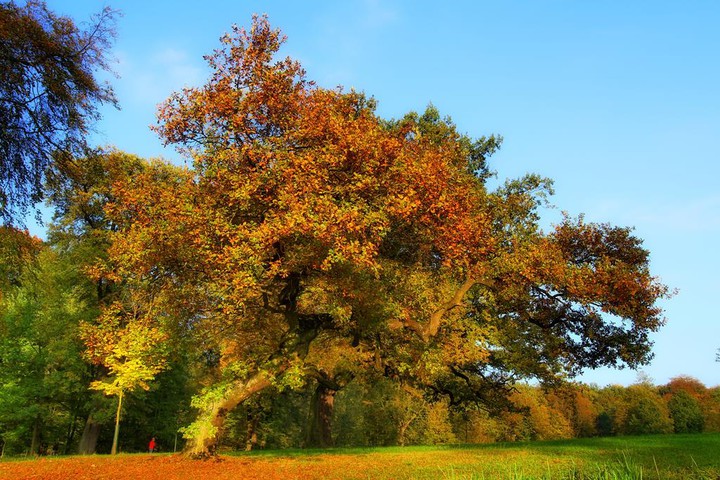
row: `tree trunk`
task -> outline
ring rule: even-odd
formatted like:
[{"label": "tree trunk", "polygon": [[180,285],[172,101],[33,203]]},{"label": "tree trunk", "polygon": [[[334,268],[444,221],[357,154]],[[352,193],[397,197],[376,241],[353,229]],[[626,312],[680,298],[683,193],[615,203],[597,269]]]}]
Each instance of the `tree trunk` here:
[{"label": "tree trunk", "polygon": [[217,455],[218,439],[227,414],[238,405],[253,395],[270,386],[271,382],[265,372],[259,372],[246,381],[237,381],[230,385],[220,400],[214,402],[203,411],[193,425],[194,427],[193,437],[188,439],[184,452],[188,456],[195,458],[205,458]]},{"label": "tree trunk", "polygon": [[406,434],[407,430],[415,419],[417,418],[417,414],[412,414],[407,418],[399,424],[398,431],[398,442],[401,447],[405,447],[407,439],[406,438]]},{"label": "tree trunk", "polygon": [[332,431],[332,419],[334,408],[334,399],[338,390],[331,387],[321,382],[319,382],[312,398],[307,441],[308,446],[312,447],[327,448],[334,446]]},{"label": "tree trunk", "polygon": [[33,427],[31,442],[30,449],[30,455],[37,455],[38,451],[39,440],[40,428],[40,419],[36,418],[34,422]]},{"label": "tree trunk", "polygon": [[282,375],[290,365],[284,360],[293,357],[303,360],[308,353],[311,342],[316,338],[323,323],[330,317],[326,315],[297,315],[296,302],[299,291],[297,276],[290,276],[288,285],[281,293],[281,304],[286,306],[287,325],[294,326],[295,332],[268,361],[272,374],[262,370],[257,371],[247,380],[237,380],[227,386],[220,399],[210,402],[190,428],[191,433],[183,453],[193,458],[206,458],[217,454],[218,441],[225,418],[230,411],[253,395],[272,385],[271,379]]},{"label": "tree trunk", "polygon": [[99,436],[101,425],[94,420],[92,414],[89,414],[78,446],[78,453],[82,455],[86,455],[95,454],[97,442]]},{"label": "tree trunk", "polygon": [[72,420],[68,426],[68,430],[65,441],[65,444],[62,450],[62,454],[67,454],[76,434],[77,430],[78,418],[78,414],[76,410],[72,416]]},{"label": "tree trunk", "polygon": [[119,435],[119,429],[121,413],[122,405],[123,394],[122,390],[118,396],[118,405],[116,415],[116,419],[112,446],[111,451],[111,455],[115,455],[117,452],[118,443]]},{"label": "tree trunk", "polygon": [[257,443],[257,426],[261,415],[253,414],[249,412],[247,416],[246,444],[245,451],[251,451]]}]

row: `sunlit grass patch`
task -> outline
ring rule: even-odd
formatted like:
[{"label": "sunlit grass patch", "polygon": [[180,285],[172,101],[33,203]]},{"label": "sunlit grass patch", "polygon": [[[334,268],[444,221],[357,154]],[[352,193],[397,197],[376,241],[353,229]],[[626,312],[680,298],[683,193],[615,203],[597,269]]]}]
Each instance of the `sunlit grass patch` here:
[{"label": "sunlit grass patch", "polygon": [[636,480],[715,480],[720,478],[720,434],[598,438],[560,441],[469,445],[428,446],[259,451],[253,452],[234,452],[222,455],[218,461],[202,461],[190,460],[180,455],[139,454],[110,456],[104,455],[23,459],[0,462],[0,479],[32,478],[36,480],[47,480],[61,478],[88,480],[96,478],[126,480],[137,478],[152,480],[210,479],[215,480],[331,479],[344,480],[368,479],[457,480],[461,479],[476,480]]}]

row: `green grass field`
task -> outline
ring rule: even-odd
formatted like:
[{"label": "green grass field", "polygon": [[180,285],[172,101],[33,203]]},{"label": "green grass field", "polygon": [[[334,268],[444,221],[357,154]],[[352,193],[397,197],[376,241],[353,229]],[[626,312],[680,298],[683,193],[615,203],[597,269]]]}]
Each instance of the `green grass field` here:
[{"label": "green grass field", "polygon": [[237,453],[232,455],[249,458],[256,457],[284,458],[299,461],[312,461],[313,456],[356,455],[366,458],[371,465],[388,464],[373,474],[369,473],[366,478],[471,479],[705,479],[720,480],[720,434],[702,434],[698,435],[661,435],[638,437],[613,437],[556,441],[472,445],[320,450],[304,450]]},{"label": "green grass field", "polygon": [[6,459],[0,462],[0,479],[89,479],[122,480],[140,478],[150,480],[210,479],[214,480],[335,479],[448,479],[503,479],[520,480],[533,479],[614,480],[639,479],[720,479],[720,434],[699,434],[604,438],[543,442],[427,447],[405,447],[350,449],[264,451],[245,453],[226,453],[217,461],[199,461],[172,454],[135,454],[79,456],[32,459]]}]

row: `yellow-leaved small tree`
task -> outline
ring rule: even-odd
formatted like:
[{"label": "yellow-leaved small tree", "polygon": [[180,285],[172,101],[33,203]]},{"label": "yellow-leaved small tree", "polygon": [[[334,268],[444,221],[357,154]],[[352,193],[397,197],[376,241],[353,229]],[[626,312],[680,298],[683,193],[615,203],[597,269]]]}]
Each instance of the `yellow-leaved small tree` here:
[{"label": "yellow-leaved small tree", "polygon": [[116,454],[118,449],[119,427],[124,396],[138,388],[149,390],[149,383],[166,365],[166,345],[167,335],[157,326],[145,321],[121,322],[122,305],[116,304],[105,310],[98,325],[86,324],[83,329],[83,337],[89,347],[88,352],[91,360],[104,366],[109,370],[106,379],[92,382],[90,388],[101,391],[108,396],[116,396],[118,400],[113,441],[111,454]]}]

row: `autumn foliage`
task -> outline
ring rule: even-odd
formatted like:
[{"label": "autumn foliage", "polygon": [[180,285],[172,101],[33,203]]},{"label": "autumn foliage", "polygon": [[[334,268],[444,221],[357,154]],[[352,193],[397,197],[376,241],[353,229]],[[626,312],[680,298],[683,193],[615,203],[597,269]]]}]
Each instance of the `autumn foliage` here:
[{"label": "autumn foliage", "polygon": [[291,389],[321,379],[336,389],[357,377],[379,375],[452,405],[473,402],[493,404],[513,379],[527,377],[548,380],[602,365],[638,365],[650,359],[649,335],[663,323],[656,301],[667,289],[649,274],[647,253],[630,230],[568,218],[547,234],[538,227],[538,207],[550,190],[548,181],[532,175],[508,182],[496,191],[487,191],[487,159],[501,143],[497,136],[471,140],[431,107],[422,115],[411,113],[398,120],[384,120],[375,113],[375,101],[358,92],[322,88],[309,81],[298,62],[277,57],[284,38],[262,17],[256,17],[249,32],[237,27],[221,39],[221,47],[206,58],[213,72],[205,85],[176,92],[160,108],[156,130],[165,143],[174,144],[193,161],[189,170],[157,163],[113,182],[106,213],[114,226],[108,260],[96,272],[122,285],[130,302],[121,303],[115,317],[174,335],[206,358],[218,358],[198,371],[203,390],[194,402],[199,418],[185,430],[191,454],[213,453],[227,413],[262,391]]}]

